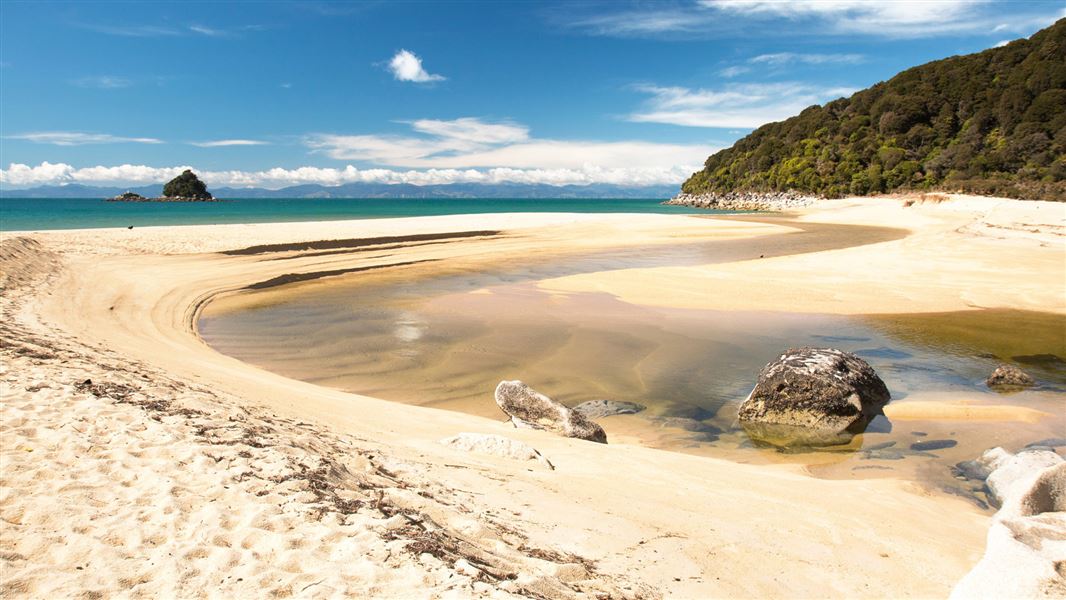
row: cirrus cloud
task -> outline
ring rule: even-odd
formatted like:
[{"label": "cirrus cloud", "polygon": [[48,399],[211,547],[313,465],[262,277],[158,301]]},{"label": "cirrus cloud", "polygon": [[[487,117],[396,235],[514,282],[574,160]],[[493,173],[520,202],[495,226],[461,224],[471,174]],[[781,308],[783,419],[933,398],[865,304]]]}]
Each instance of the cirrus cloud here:
[{"label": "cirrus cloud", "polygon": [[696,89],[647,85],[637,86],[636,90],[652,95],[643,109],[628,115],[627,120],[637,122],[669,124],[693,127],[734,128],[755,128],[766,123],[781,120],[797,114],[807,107],[854,93],[855,89],[844,87],[820,87],[798,82],[758,83],[729,85],[720,89]]},{"label": "cirrus cloud", "polygon": [[130,87],[133,83],[130,79],[116,76],[86,76],[71,81],[72,85],[85,88],[112,89],[117,89]]},{"label": "cirrus cloud", "polygon": [[155,144],[164,143],[160,139],[144,137],[127,137],[108,134],[77,132],[33,132],[3,136],[7,139],[12,139],[30,141],[36,143],[49,144],[61,146],[73,146],[91,144],[132,143]]},{"label": "cirrus cloud", "polygon": [[193,146],[209,148],[214,147],[245,146],[253,146],[268,145],[268,142],[259,140],[243,139],[221,139],[223,140],[218,140],[195,142],[188,142]]},{"label": "cirrus cloud", "polygon": [[[675,36],[716,38],[760,36],[768,34],[809,36],[813,33],[836,35],[870,35],[888,38],[916,38],[940,35],[980,35],[995,31],[1029,32],[1046,26],[1062,16],[1061,2],[1035,0],[1028,2],[993,2],[982,0],[683,0],[670,2],[630,3],[563,3],[551,18],[562,26],[596,35],[619,37],[652,37]],[[782,21],[790,22],[791,26],[782,30]]]},{"label": "cirrus cloud", "polygon": [[766,64],[778,66],[794,63],[799,63],[812,65],[833,64],[858,64],[864,62],[865,58],[862,54],[806,54],[787,52],[764,54],[753,57],[748,62],[754,64]]}]

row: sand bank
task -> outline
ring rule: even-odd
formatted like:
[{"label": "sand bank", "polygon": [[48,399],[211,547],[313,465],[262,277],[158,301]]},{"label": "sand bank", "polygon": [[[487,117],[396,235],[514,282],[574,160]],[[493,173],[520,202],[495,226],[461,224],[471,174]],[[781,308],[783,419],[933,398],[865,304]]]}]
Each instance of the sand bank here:
[{"label": "sand bank", "polygon": [[[752,281],[768,282],[759,243],[772,243],[782,254],[818,218],[843,229],[894,227],[912,232],[895,241],[765,260],[806,262],[808,273],[779,266],[770,271],[796,282],[808,274],[816,280],[807,307],[885,306],[886,289],[872,273],[835,305],[824,266],[842,252],[855,261],[903,260],[961,221],[939,252],[947,261],[919,266],[942,279],[926,304],[946,311],[971,298],[1062,311],[1061,259],[1028,235],[1004,242],[1005,254],[985,257],[996,264],[1032,255],[1035,261],[981,275],[965,269],[969,245],[993,244],[966,208],[966,220],[940,207],[909,207],[877,201],[834,203],[804,213],[798,227],[780,219],[714,219],[652,215],[489,215],[346,222],[78,231],[4,236],[3,490],[0,500],[5,594],[33,596],[126,593],[147,595],[444,596],[535,594],[552,597],[725,597],[943,597],[981,556],[989,516],[968,503],[897,480],[832,481],[812,478],[796,466],[753,466],[617,443],[605,446],[511,428],[500,421],[353,395],[281,377],[215,353],[195,335],[196,314],[208,299],[274,278],[419,264],[466,268],[533,253],[550,257],[580,250],[639,245],[650,247],[709,240],[747,241],[731,250],[754,255],[751,260],[692,269],[582,275],[545,284],[559,290],[615,287],[626,300],[700,303],[697,279],[724,268],[735,275],[729,283],[775,311],[794,306],[791,296],[748,289]],[[528,443],[552,463],[554,471],[526,462],[456,451],[438,442],[463,431],[502,435]],[[387,245],[320,248],[299,243],[392,236]],[[892,307],[924,299],[919,286],[911,284]],[[431,240],[403,237],[472,231],[486,235]],[[288,245],[263,253],[221,253],[263,245]],[[907,268],[897,264],[885,276],[905,284]]]},{"label": "sand bank", "polygon": [[[559,292],[599,291],[609,293],[631,303],[689,308],[732,310],[773,310],[851,314],[944,312],[980,308],[1009,308],[1066,313],[1066,269],[1062,268],[1066,249],[1066,204],[1049,202],[1024,202],[960,196],[941,202],[924,202],[895,197],[826,201],[796,211],[793,223],[877,224],[905,229],[910,233],[901,239],[836,250],[774,257],[767,251],[752,259],[728,264],[651,268],[578,275],[542,282],[543,289]],[[778,219],[770,218],[758,222],[773,223]]]}]

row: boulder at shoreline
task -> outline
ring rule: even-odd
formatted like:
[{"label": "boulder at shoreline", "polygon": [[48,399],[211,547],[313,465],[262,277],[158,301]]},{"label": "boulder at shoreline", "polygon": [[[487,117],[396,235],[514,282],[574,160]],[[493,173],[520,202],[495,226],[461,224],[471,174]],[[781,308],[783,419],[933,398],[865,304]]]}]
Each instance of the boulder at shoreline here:
[{"label": "boulder at shoreline", "polygon": [[511,421],[516,427],[538,429],[552,432],[565,437],[570,437],[607,444],[606,432],[597,424],[587,419],[581,414],[537,392],[521,381],[501,381],[495,391],[495,400],[499,407],[509,416]]},{"label": "boulder at shoreline", "polygon": [[853,354],[830,348],[815,348],[805,347],[788,351],[764,367],[753,390],[740,406],[738,416],[740,423],[752,438],[778,446],[799,445],[827,445],[848,443],[855,434],[860,433],[890,400],[890,394],[884,383],[868,363]]},{"label": "boulder at shoreline", "polygon": [[738,192],[695,194],[681,193],[662,204],[686,206],[709,209],[744,211],[764,211],[785,210],[807,206],[815,202],[817,198],[791,191],[779,192]]}]

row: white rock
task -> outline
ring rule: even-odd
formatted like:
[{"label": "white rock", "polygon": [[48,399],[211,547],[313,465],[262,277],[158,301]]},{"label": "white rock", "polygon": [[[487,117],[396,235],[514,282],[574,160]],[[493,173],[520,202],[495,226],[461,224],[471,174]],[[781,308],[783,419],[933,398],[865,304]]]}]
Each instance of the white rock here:
[{"label": "white rock", "polygon": [[454,564],[456,572],[469,577],[475,578],[480,575],[481,571],[463,558],[459,558]]},{"label": "white rock", "polygon": [[992,499],[1000,506],[1006,505],[1011,497],[1024,493],[1034,476],[1045,468],[1053,466],[1063,462],[1063,458],[1054,452],[1043,450],[1022,452],[996,462],[996,466],[986,480],[986,484],[991,494]]},{"label": "white rock", "polygon": [[[985,554],[981,560],[954,588],[950,598],[956,600],[1015,598],[1066,598],[1066,578],[1057,566],[1066,562],[1066,462],[1050,451],[1020,452],[999,462],[999,467],[990,474],[987,483],[1003,494],[1003,505],[993,518],[988,534]],[[1039,466],[1051,462],[1051,466]]]},{"label": "white rock", "polygon": [[986,450],[976,461],[988,470],[990,474],[1014,455],[1001,447],[997,447]]},{"label": "white rock", "polygon": [[521,461],[534,460],[554,470],[554,466],[534,448],[523,442],[502,436],[491,434],[470,433],[465,432],[453,437],[444,439],[440,443],[458,450],[488,454]]}]

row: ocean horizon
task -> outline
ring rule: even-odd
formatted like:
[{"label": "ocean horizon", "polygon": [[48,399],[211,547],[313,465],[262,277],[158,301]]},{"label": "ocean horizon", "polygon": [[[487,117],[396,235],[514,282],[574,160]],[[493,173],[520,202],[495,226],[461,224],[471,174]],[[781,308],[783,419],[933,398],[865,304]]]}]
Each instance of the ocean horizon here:
[{"label": "ocean horizon", "polygon": [[164,202],[108,202],[98,198],[1,198],[0,203],[0,232],[130,227],[345,220],[469,214],[536,212],[695,214],[713,211],[682,206],[663,205],[664,198],[632,199],[600,199],[550,198],[522,199],[492,198],[433,199],[421,198],[341,198],[319,199],[297,198],[236,198],[213,202],[168,203]]}]

